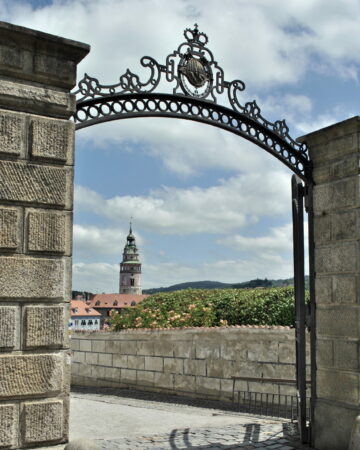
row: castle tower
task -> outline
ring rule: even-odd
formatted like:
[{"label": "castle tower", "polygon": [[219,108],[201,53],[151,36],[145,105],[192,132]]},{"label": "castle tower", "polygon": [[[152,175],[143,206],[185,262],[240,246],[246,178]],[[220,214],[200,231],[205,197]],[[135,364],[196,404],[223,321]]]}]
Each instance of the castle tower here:
[{"label": "castle tower", "polygon": [[130,221],[130,228],[123,254],[123,259],[120,265],[120,288],[119,290],[120,294],[142,294],[141,283],[141,264],[139,260],[138,248],[137,250],[134,234],[133,236],[132,231],[132,227]]}]

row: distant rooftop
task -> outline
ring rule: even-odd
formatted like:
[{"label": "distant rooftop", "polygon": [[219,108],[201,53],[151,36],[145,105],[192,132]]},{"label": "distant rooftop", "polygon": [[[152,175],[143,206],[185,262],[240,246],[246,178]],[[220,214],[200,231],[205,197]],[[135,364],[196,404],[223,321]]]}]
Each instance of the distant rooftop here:
[{"label": "distant rooftop", "polygon": [[97,316],[101,316],[101,314],[85,302],[81,300],[71,300],[71,317],[85,316],[92,317]]},{"label": "distant rooftop", "polygon": [[119,294],[113,293],[115,294],[95,294],[91,300],[87,304],[92,307],[101,308],[125,308],[129,307],[134,306],[149,296],[148,294]]}]

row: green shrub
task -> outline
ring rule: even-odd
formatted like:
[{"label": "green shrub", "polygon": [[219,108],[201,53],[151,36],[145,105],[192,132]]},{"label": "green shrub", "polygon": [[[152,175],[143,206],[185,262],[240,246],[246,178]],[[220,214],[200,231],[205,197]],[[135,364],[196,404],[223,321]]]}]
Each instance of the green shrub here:
[{"label": "green shrub", "polygon": [[295,316],[294,295],[293,286],[283,288],[257,289],[221,289],[215,290],[193,289],[154,294],[135,307],[127,309],[120,314],[115,312],[111,315],[110,326],[114,331],[129,328],[160,328],[216,326],[229,325],[294,325]]}]

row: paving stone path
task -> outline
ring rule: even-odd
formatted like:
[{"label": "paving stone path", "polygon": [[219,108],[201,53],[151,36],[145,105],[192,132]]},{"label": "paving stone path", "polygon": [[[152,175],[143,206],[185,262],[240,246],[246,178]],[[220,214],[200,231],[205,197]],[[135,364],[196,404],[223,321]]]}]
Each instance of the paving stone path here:
[{"label": "paving stone path", "polygon": [[[74,389],[71,395],[70,440],[81,439],[88,439],[96,443],[100,450],[222,450],[238,449],[311,450],[308,446],[300,444],[296,424],[284,419],[244,414],[235,409],[230,405],[212,401],[189,399],[156,393],[148,393],[128,390],[104,389],[83,389]],[[55,449],[63,450],[64,446],[60,446]]]},{"label": "paving stone path", "polygon": [[203,450],[227,450],[234,449],[251,450],[272,449],[280,450],[311,449],[311,447],[300,444],[295,424],[288,423],[277,423],[263,424],[261,420],[255,420],[251,423],[243,424],[235,426],[233,425],[220,428],[205,428],[179,430],[175,429],[169,434],[160,434],[108,440],[95,440],[100,450],[167,450],[194,449]]}]

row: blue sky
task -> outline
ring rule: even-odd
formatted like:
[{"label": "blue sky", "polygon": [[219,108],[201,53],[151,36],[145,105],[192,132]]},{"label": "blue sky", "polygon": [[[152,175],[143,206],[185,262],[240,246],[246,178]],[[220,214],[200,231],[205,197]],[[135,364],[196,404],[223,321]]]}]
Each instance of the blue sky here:
[{"label": "blue sky", "polygon": [[[131,119],[94,126],[77,132],[76,141],[73,289],[97,292],[117,292],[119,267],[130,216],[134,217],[133,226],[143,260],[143,288],[165,286],[180,282],[208,279],[227,282],[239,282],[258,277],[283,278],[292,276],[290,171],[265,151],[231,134],[202,124],[170,119]],[[183,30],[196,22],[209,38],[208,46],[225,72],[226,81],[239,78],[247,84],[242,96],[243,103],[256,99],[267,119],[286,119],[294,138],[358,114],[360,47],[360,3],[356,0],[294,0],[290,2],[283,0],[223,0],[182,0],[53,0],[0,0],[1,20],[91,44],[91,52],[78,68],[79,80],[85,72],[100,79],[102,83],[115,83],[127,68],[146,76],[138,62],[143,55],[153,56],[160,64],[183,40]]]}]

